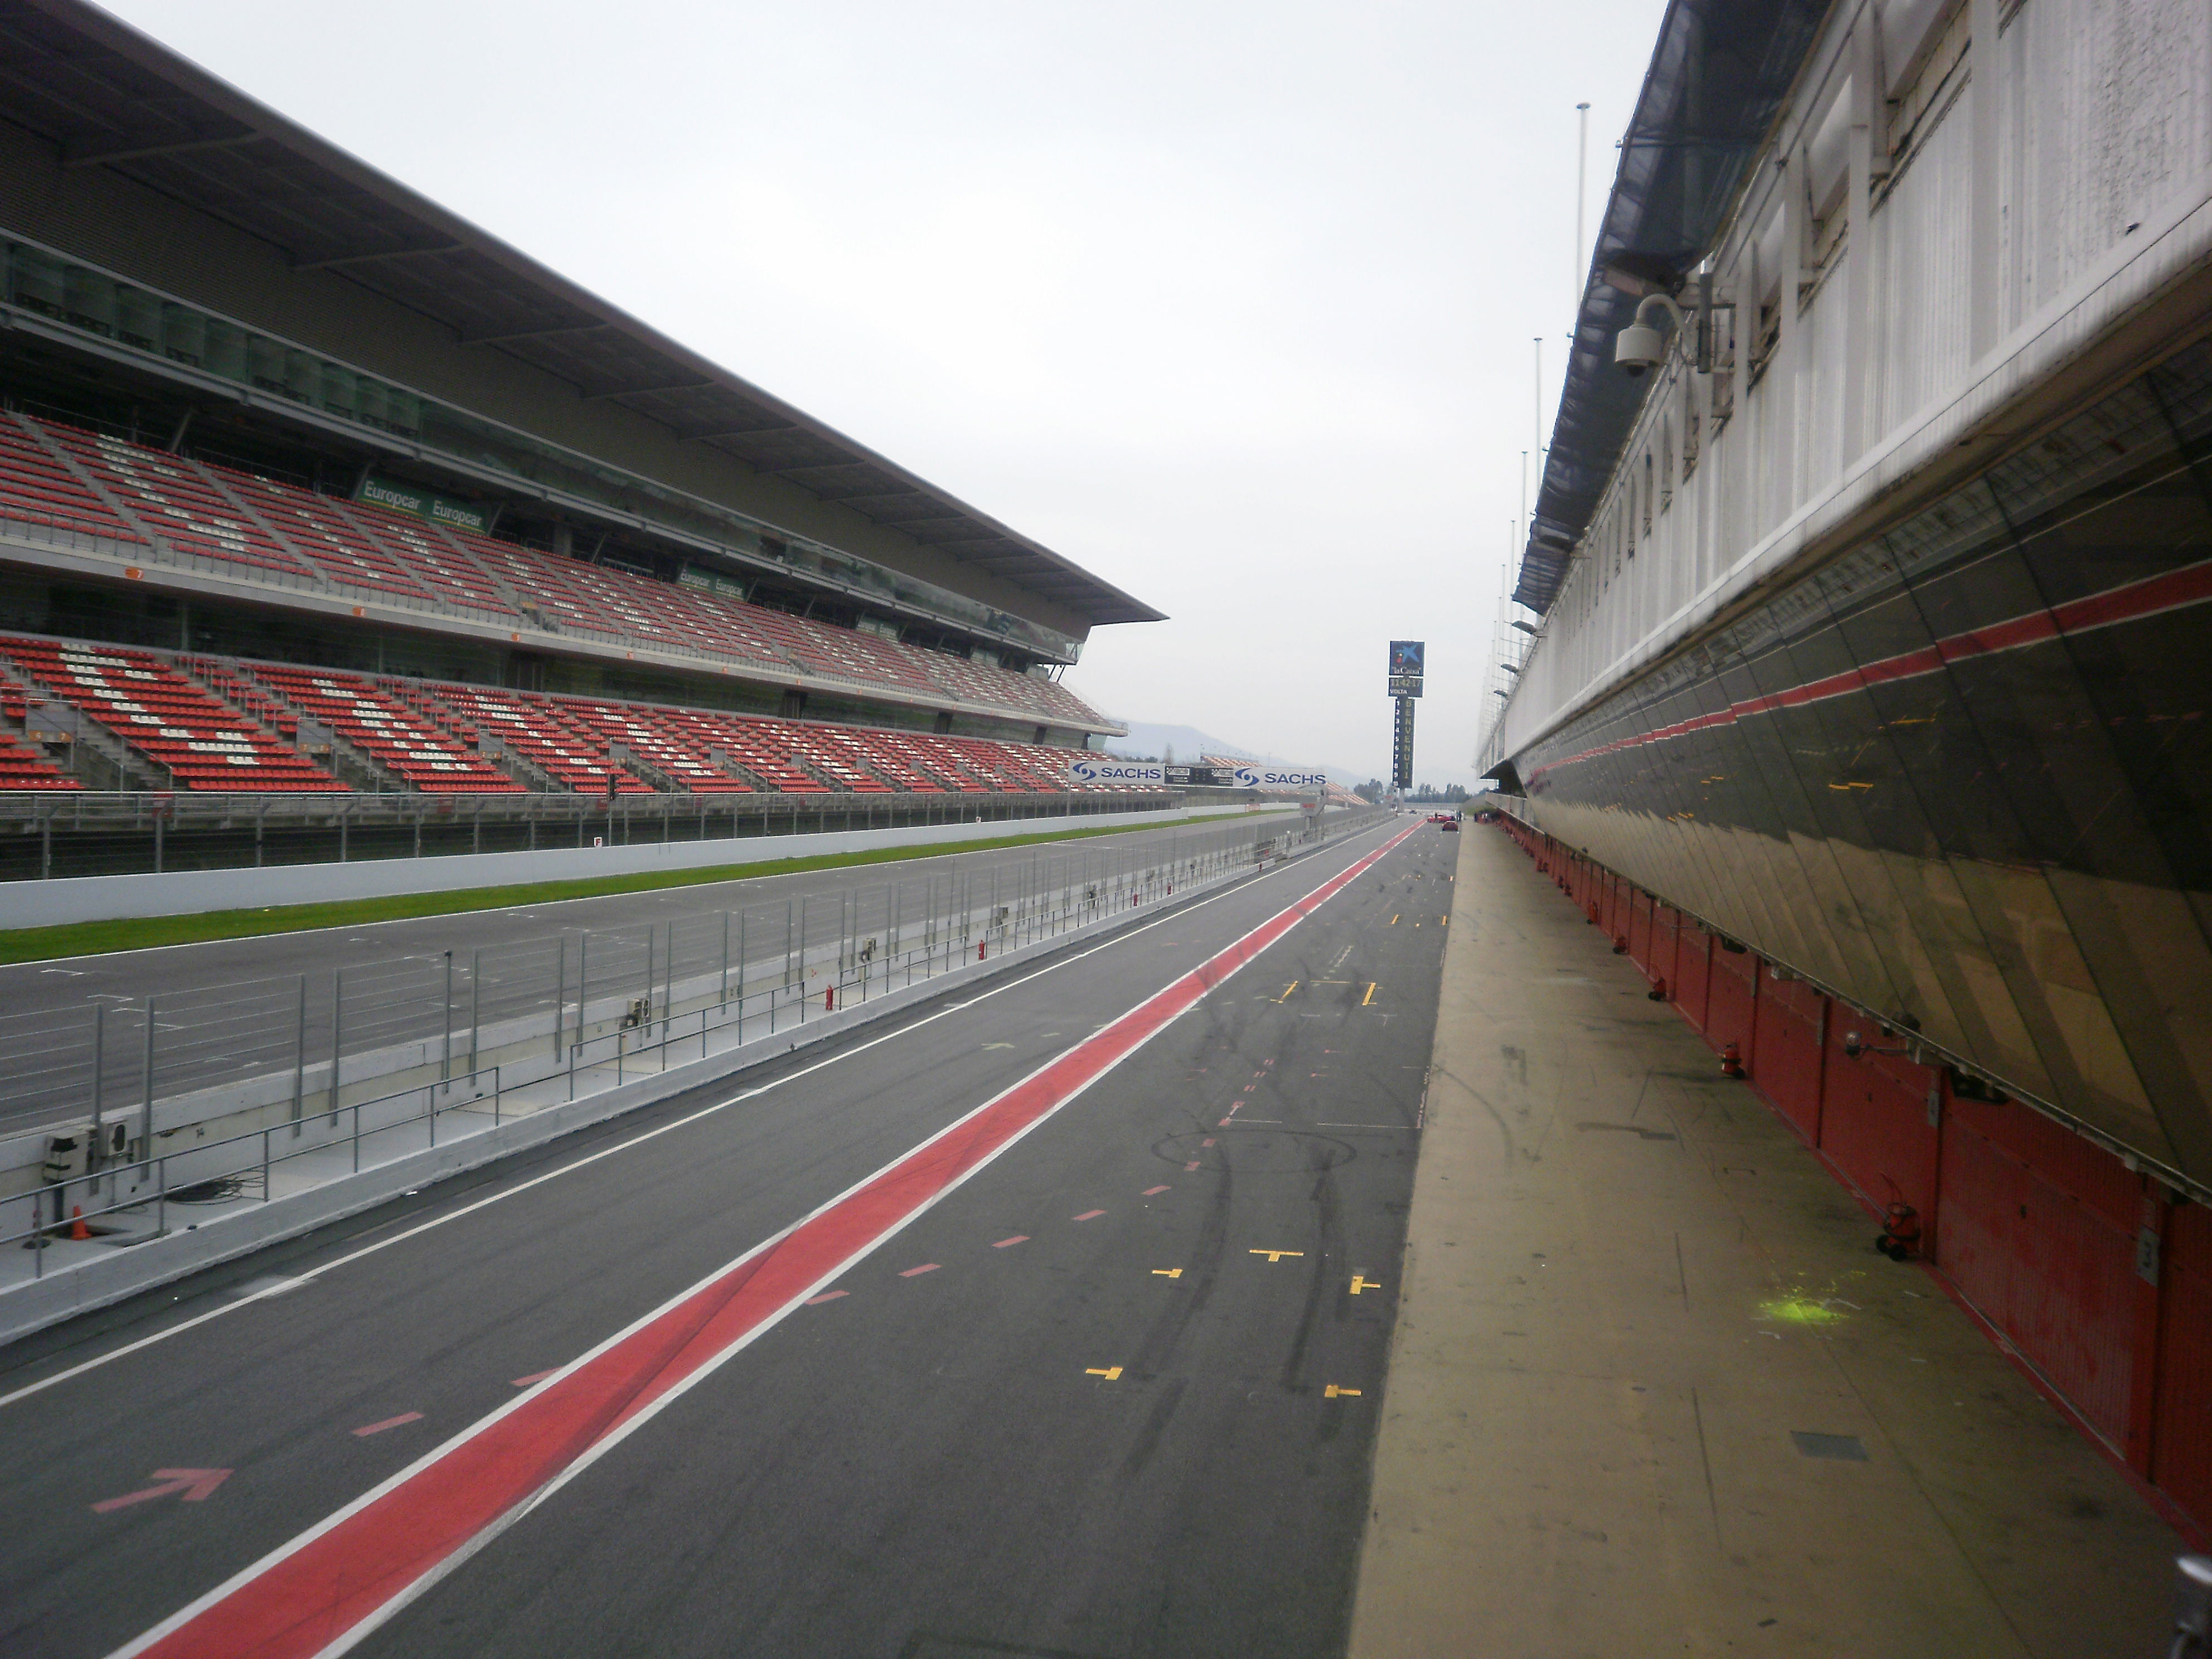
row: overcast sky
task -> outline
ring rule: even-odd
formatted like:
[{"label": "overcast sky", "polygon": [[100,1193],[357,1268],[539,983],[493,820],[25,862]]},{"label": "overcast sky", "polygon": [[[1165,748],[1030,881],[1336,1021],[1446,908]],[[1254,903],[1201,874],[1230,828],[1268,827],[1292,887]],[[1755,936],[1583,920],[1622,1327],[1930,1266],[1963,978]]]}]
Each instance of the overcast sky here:
[{"label": "overcast sky", "polygon": [[1417,739],[1422,781],[1471,782],[1486,647],[1537,410],[1533,338],[1547,335],[1542,419],[1547,434],[1575,294],[1575,103],[1591,102],[1589,222],[1595,224],[1663,8],[1656,0],[1370,3],[1008,0],[108,0],[123,16],[223,77],[721,362],[1170,614],[1170,623],[1098,629],[1069,683],[1110,714],[1198,728],[1259,751],[1382,775],[1390,752],[1384,642],[1425,637],[1431,672]]}]

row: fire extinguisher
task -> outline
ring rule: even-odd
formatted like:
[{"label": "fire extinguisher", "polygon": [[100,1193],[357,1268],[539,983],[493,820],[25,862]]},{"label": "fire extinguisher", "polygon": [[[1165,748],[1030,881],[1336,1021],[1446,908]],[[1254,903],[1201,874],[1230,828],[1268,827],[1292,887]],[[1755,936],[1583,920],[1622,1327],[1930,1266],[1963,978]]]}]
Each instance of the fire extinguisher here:
[{"label": "fire extinguisher", "polygon": [[1921,1236],[1921,1224],[1916,1208],[1900,1200],[1890,1203],[1886,1208],[1883,1231],[1875,1242],[1875,1248],[1881,1253],[1897,1261],[1911,1261],[1917,1255]]}]

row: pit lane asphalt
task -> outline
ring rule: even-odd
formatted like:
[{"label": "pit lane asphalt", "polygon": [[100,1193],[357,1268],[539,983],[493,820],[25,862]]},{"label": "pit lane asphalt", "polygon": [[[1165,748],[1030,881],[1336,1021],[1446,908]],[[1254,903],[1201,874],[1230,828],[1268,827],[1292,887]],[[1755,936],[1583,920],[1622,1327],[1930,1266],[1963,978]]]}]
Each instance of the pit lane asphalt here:
[{"label": "pit lane asphalt", "polygon": [[[373,1637],[362,1652],[422,1654],[1332,1653],[1341,1648],[1434,1012],[1454,841],[1425,829],[1083,1097],[849,1273],[836,1300],[799,1310]],[[938,1017],[749,1099],[411,1237],[406,1228],[549,1172],[718,1098],[705,1091],[0,1350],[0,1395],[234,1298],[246,1285],[299,1275],[392,1232],[399,1243],[0,1409],[0,1487],[15,1516],[0,1557],[0,1651],[27,1656],[105,1653],[513,1396],[514,1382],[561,1364],[907,1148],[1236,939],[1385,838],[1376,830],[1184,908],[1054,967],[948,994]],[[97,1513],[93,1504],[146,1488],[158,1468],[234,1469],[203,1502],[170,1497]]]}]

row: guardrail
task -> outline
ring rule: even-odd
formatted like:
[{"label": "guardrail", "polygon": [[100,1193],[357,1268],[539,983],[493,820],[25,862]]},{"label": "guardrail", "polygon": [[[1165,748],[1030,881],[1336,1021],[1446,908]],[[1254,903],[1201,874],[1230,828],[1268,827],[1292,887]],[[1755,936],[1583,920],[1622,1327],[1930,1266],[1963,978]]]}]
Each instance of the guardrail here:
[{"label": "guardrail", "polygon": [[[104,1158],[118,1120],[105,1116],[96,1060],[85,1127],[56,1138],[76,1143],[49,1155],[73,1159],[82,1147],[85,1166],[0,1201],[14,1218],[0,1245],[29,1247],[33,1279],[45,1276],[46,1249],[76,1230],[130,1232],[130,1243],[165,1232],[173,1205],[275,1198],[272,1173],[295,1162],[320,1158],[325,1180],[362,1170],[363,1146],[383,1137],[394,1157],[414,1149],[411,1128],[438,1146],[441,1120],[461,1115],[492,1129],[513,1112],[532,1111],[629,1082],[634,1067],[668,1068],[675,1048],[696,1043],[702,1059],[804,1025],[817,1000],[823,1015],[990,960],[994,954],[1090,929],[1141,907],[1229,881],[1291,850],[1364,830],[1387,814],[1362,811],[1327,823],[1233,838],[1224,831],[1179,839],[1163,859],[1039,862],[1035,880],[992,887],[981,908],[964,890],[957,905],[915,917],[918,937],[860,935],[842,927],[860,907],[842,908],[840,933],[821,941],[822,982],[809,983],[803,950],[787,942],[785,973],[750,989],[742,960],[733,994],[726,953],[719,971],[679,979],[672,953],[657,987],[649,943],[642,994],[592,999],[587,952],[579,946],[577,999],[559,993],[537,1030],[487,1064],[478,1048],[483,1024],[470,1029],[467,1069],[453,1069],[459,1047],[448,977],[436,1075],[362,1098],[344,1099],[340,1041],[321,1091],[309,1090],[302,1023],[289,1091],[260,1109],[269,1120],[239,1132],[159,1152],[154,1143],[190,1124],[159,1129],[151,1091],[138,1103],[138,1135],[125,1128],[121,1157]],[[149,1082],[160,1021],[156,1004],[143,1022]],[[101,1229],[118,1217],[151,1226]],[[18,1066],[0,1057],[0,1070],[13,1085]],[[383,1110],[421,1098],[420,1111]]]}]

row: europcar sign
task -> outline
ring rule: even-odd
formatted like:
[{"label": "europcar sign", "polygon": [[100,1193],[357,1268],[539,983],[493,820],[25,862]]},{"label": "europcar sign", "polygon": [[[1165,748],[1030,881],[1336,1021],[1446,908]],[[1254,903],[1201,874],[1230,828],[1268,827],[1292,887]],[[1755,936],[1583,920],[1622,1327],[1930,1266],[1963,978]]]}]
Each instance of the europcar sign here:
[{"label": "europcar sign", "polygon": [[1102,755],[1080,757],[1069,761],[1067,769],[1070,778],[1079,784],[1164,785],[1167,781],[1165,766],[1158,763],[1127,761]]}]

